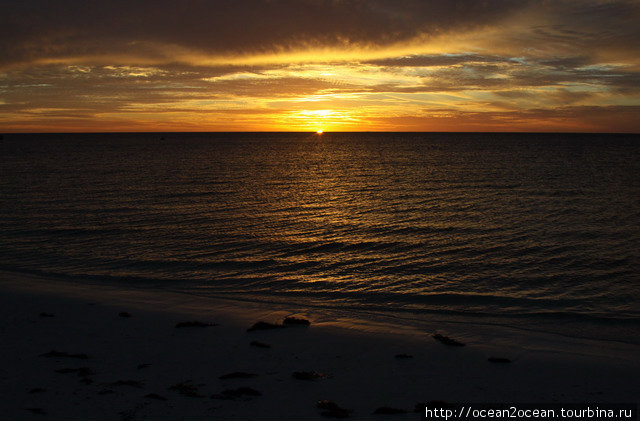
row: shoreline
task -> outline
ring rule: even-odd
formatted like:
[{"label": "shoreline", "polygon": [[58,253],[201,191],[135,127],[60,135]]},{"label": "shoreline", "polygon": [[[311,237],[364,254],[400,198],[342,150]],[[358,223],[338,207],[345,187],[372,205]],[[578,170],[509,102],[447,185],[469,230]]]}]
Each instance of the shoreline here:
[{"label": "shoreline", "polygon": [[[584,333],[579,329],[548,330],[549,324],[557,325],[560,321],[528,318],[525,323],[519,324],[506,317],[493,317],[488,315],[435,313],[414,314],[390,310],[386,312],[356,308],[344,310],[296,300],[286,303],[280,300],[244,294],[238,297],[232,297],[225,294],[209,295],[177,290],[94,281],[83,283],[78,278],[73,280],[37,274],[0,270],[0,283],[15,289],[91,300],[99,296],[132,308],[151,309],[162,307],[163,311],[207,317],[215,307],[215,315],[235,324],[247,324],[258,318],[275,322],[289,315],[310,318],[316,327],[323,326],[384,335],[395,334],[422,339],[442,330],[463,337],[465,341],[476,346],[482,346],[497,341],[494,346],[505,347],[529,347],[533,344],[537,345],[539,350],[572,352],[572,349],[562,349],[555,345],[565,343],[579,352],[610,357],[613,349],[622,349],[615,357],[624,358],[627,353],[625,347],[640,349],[640,342],[624,341],[619,334],[617,338],[594,337],[593,332]],[[572,320],[572,327],[590,323],[590,332],[596,323],[583,319],[577,324]],[[640,333],[636,328],[623,335],[632,339]],[[610,329],[615,322],[608,321],[603,327]],[[553,344],[548,349],[544,348],[544,343]]]},{"label": "shoreline", "polygon": [[[358,324],[357,320],[335,320],[314,310],[279,308],[221,298],[214,299],[177,293],[60,282],[36,276],[0,272],[4,364],[0,370],[5,416],[11,419],[176,419],[190,416],[205,419],[324,419],[315,402],[326,399],[352,410],[351,419],[388,419],[372,412],[382,406],[404,409],[409,413],[393,415],[393,419],[418,419],[413,410],[416,403],[436,400],[459,402],[637,402],[636,392],[640,389],[640,363],[636,357],[639,345],[601,342],[539,334],[529,336],[496,327],[460,326],[458,330],[442,323],[443,331],[468,345],[464,347],[447,346],[431,338],[440,322],[434,320],[434,331],[398,330],[393,326]],[[265,331],[246,332],[255,321],[281,322],[287,315],[310,319],[311,327],[296,326]],[[262,395],[229,398],[222,392],[248,386]],[[176,323],[197,320],[217,326],[176,329]],[[316,380],[298,380],[292,376],[294,372],[322,373]],[[257,375],[247,379],[219,379],[225,374],[241,372]],[[75,355],[87,354],[87,360],[64,356],[42,356],[53,351]],[[509,358],[509,364],[489,363],[488,358]],[[255,341],[272,346],[268,349],[250,345]],[[181,393],[194,387],[196,397]]]}]

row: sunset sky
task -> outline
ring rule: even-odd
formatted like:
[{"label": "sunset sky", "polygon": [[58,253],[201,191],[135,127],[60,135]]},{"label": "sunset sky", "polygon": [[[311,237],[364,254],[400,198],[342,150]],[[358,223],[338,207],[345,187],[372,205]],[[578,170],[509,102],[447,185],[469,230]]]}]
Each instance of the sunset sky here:
[{"label": "sunset sky", "polygon": [[640,132],[640,1],[570,0],[529,1],[523,0],[461,1],[449,0],[329,0],[107,1],[3,1],[0,5],[0,132],[189,131],[486,131],[539,131]]}]

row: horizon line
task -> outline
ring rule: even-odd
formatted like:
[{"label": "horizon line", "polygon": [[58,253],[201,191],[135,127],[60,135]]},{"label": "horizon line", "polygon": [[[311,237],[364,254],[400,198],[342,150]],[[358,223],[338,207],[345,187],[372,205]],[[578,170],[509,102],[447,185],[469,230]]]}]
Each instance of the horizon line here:
[{"label": "horizon line", "polygon": [[175,134],[235,134],[248,134],[252,133],[257,134],[315,134],[322,136],[329,134],[363,133],[372,134],[398,133],[415,134],[597,134],[620,135],[639,135],[640,132],[620,132],[574,131],[395,131],[391,130],[385,131],[323,131],[323,133],[318,133],[314,131],[250,131],[233,130],[229,131],[94,131],[46,132],[0,132],[0,136],[9,135],[50,135],[63,134],[67,135],[78,134]]}]

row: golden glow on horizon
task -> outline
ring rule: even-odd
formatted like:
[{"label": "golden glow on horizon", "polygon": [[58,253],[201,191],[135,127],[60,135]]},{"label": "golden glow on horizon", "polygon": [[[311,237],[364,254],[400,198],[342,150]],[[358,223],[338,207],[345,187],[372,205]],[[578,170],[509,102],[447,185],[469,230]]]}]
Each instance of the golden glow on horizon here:
[{"label": "golden glow on horizon", "polygon": [[536,9],[524,8],[510,19],[508,25],[486,25],[463,31],[423,33],[383,45],[365,39],[352,42],[336,41],[326,47],[319,40],[278,45],[256,52],[246,49],[208,51],[182,42],[136,41],[126,49],[81,55],[72,48],[59,56],[53,54],[0,64],[0,121],[4,131],[28,132],[37,131],[292,131],[315,133],[353,131],[600,131],[638,132],[637,109],[640,103],[640,92],[634,88],[640,61],[628,49],[594,49],[589,57],[577,58],[564,44],[555,43],[555,26],[550,26],[547,34],[536,30],[535,35],[549,40],[530,50],[526,41],[535,28],[555,21]]},{"label": "golden glow on horizon", "polygon": [[317,110],[301,109],[303,110],[290,111],[276,114],[276,118],[278,122],[279,129],[287,131],[313,131],[319,134],[327,130],[336,131],[357,131],[362,130],[363,123],[360,119],[356,117],[352,111],[333,110],[323,109]]}]

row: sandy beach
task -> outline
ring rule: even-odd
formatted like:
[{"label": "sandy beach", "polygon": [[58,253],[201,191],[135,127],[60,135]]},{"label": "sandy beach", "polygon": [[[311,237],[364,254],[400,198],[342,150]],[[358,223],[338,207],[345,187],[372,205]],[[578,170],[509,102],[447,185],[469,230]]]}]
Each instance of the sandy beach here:
[{"label": "sandy beach", "polygon": [[[2,397],[2,418],[16,420],[100,419],[105,420],[172,419],[269,419],[314,420],[337,415],[316,406],[319,401],[328,400],[348,410],[349,419],[420,419],[421,414],[413,412],[416,404],[435,400],[456,402],[637,402],[640,388],[640,365],[637,345],[610,343],[606,348],[597,342],[555,336],[531,338],[520,332],[507,348],[493,338],[482,344],[482,335],[470,336],[465,326],[423,332],[325,319],[322,315],[247,303],[178,294],[55,281],[35,276],[3,272],[0,283],[2,303],[0,389]],[[308,319],[311,326],[294,325],[266,330],[246,331],[258,320],[280,324],[286,316]],[[449,346],[432,338],[437,332],[463,342],[467,346]],[[382,406],[407,411],[393,415],[373,413]],[[488,358],[509,359],[509,363],[491,362]],[[209,326],[193,326],[186,322],[198,322]]]}]

